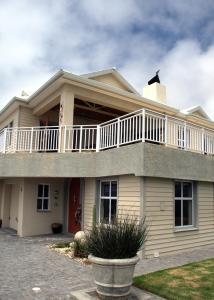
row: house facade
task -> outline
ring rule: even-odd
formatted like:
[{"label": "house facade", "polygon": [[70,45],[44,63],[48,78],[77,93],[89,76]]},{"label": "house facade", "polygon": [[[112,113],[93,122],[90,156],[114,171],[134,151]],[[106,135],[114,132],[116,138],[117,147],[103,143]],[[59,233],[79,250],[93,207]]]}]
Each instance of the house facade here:
[{"label": "house facade", "polygon": [[64,232],[74,233],[80,230],[89,230],[94,222],[111,222],[117,214],[134,216],[138,218],[146,216],[149,227],[149,232],[144,251],[146,257],[164,255],[188,250],[214,243],[214,124],[200,106],[181,111],[166,104],[166,89],[162,84],[155,82],[145,87],[142,96],[114,69],[78,76],[61,70],[33,94],[26,99],[14,97],[0,113],[0,217],[3,226],[15,229],[20,237],[51,233],[51,224],[55,222],[63,223]]}]

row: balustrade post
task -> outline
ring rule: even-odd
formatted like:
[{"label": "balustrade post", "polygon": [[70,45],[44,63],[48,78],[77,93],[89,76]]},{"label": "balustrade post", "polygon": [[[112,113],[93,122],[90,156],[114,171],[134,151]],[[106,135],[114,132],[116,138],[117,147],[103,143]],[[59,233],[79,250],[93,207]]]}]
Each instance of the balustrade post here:
[{"label": "balustrade post", "polygon": [[117,148],[119,148],[120,144],[120,118],[118,118],[117,125]]},{"label": "balustrade post", "polygon": [[[64,133],[63,140],[64,138],[63,148],[63,152],[67,151],[66,150],[66,145],[67,131],[67,127],[65,124],[64,129]],[[73,131],[73,127],[72,126],[72,131]],[[73,136],[73,132],[72,133]]]},{"label": "balustrade post", "polygon": [[82,152],[82,132],[83,128],[81,124],[80,129],[80,137],[79,148],[79,152]]},{"label": "balustrade post", "polygon": [[202,130],[201,137],[201,151],[203,155],[205,152],[205,141],[204,136],[205,138],[204,132],[204,128],[200,129]]},{"label": "balustrade post", "polygon": [[30,144],[30,153],[32,153],[33,145],[33,132],[34,128],[32,126],[31,131]]},{"label": "balustrade post", "polygon": [[100,125],[97,125],[97,129],[96,142],[96,152],[99,152],[100,148]]},{"label": "balustrade post", "polygon": [[12,129],[11,132],[10,141],[11,139],[11,146],[13,147],[11,147],[15,153],[17,150],[17,140],[18,132],[18,128],[14,128],[16,129]]},{"label": "balustrade post", "polygon": [[168,117],[166,114],[165,119],[165,130],[164,135],[165,133],[164,141],[167,146],[168,140]]},{"label": "balustrade post", "polygon": [[59,130],[58,143],[58,153],[62,152],[61,151],[62,145],[61,146],[62,142],[62,126],[59,126]]},{"label": "balustrade post", "polygon": [[187,125],[185,121],[184,124],[184,149],[187,150]]},{"label": "balustrade post", "polygon": [[3,153],[6,153],[6,148],[7,134],[7,128],[5,128],[4,131],[3,145]]},{"label": "balustrade post", "polygon": [[145,142],[145,115],[146,117],[145,113],[145,109],[142,109],[142,142]]}]

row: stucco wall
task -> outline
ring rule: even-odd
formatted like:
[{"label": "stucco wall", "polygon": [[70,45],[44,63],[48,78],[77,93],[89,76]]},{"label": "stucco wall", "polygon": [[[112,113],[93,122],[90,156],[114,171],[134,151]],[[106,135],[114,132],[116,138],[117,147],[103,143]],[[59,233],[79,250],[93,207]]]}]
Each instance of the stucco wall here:
[{"label": "stucco wall", "polygon": [[20,185],[18,184],[15,184],[11,185],[11,191],[10,208],[10,218],[9,227],[16,230],[18,229],[19,216],[18,215],[19,203],[19,199]]},{"label": "stucco wall", "polygon": [[148,257],[154,255],[154,252],[159,252],[160,255],[172,254],[177,252],[190,250],[206,245],[212,245],[214,242],[214,206],[213,183],[203,182],[197,182],[197,200],[196,204],[197,206],[196,215],[197,223],[196,225],[197,229],[192,231],[192,230],[181,232],[176,232],[174,228],[174,180],[155,178],[146,178],[144,182],[144,189],[145,211],[149,225],[149,232],[144,254]]},{"label": "stucco wall", "polygon": [[96,153],[35,153],[31,154],[23,153],[0,155],[0,177],[60,177],[65,178],[78,177],[85,178],[94,177],[115,176],[129,174],[133,174],[137,176],[144,176],[166,178],[186,179],[213,182],[214,180],[214,158],[211,156],[199,154],[181,150],[174,149],[163,146],[146,143],[139,143],[134,145],[125,146],[117,149],[113,149]]},{"label": "stucco wall", "polygon": [[[33,235],[46,234],[51,233],[51,224],[55,222],[63,223],[63,214],[62,210],[63,200],[63,188],[64,190],[63,180],[51,179],[44,179],[26,179],[24,182],[23,217],[22,231],[21,236],[28,236]],[[39,183],[50,184],[50,212],[37,212],[37,187]]]}]

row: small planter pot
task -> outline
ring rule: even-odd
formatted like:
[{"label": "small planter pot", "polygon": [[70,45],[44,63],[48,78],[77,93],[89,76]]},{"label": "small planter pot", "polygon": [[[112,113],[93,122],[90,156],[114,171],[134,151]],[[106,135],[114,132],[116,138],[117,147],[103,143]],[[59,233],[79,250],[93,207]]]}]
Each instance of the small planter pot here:
[{"label": "small planter pot", "polygon": [[62,233],[62,224],[58,223],[53,223],[51,226],[53,234],[57,234]]},{"label": "small planter pot", "polygon": [[95,257],[89,254],[89,260],[93,265],[93,269],[97,291],[101,299],[113,299],[121,297],[125,297],[129,295],[135,266],[139,260],[138,255],[132,258],[124,259],[106,259]]}]

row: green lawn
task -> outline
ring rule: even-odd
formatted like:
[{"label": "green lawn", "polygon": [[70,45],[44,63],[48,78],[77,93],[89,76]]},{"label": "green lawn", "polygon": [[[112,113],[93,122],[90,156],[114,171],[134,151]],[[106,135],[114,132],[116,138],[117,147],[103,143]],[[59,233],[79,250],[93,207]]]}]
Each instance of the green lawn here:
[{"label": "green lawn", "polygon": [[144,275],[134,278],[134,284],[135,286],[168,299],[179,300],[214,300],[214,259],[210,259],[196,263],[194,263],[171,269],[164,270]]}]

